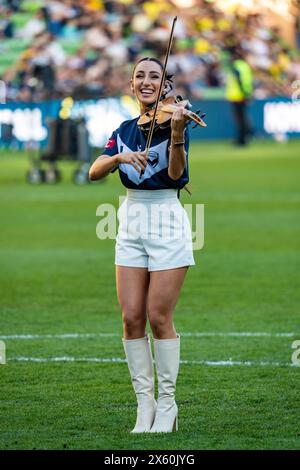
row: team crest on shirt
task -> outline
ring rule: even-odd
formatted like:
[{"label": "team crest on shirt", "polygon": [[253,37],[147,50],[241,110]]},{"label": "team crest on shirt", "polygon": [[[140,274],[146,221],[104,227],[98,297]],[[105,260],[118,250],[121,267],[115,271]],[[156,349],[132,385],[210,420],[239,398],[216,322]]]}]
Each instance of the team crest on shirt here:
[{"label": "team crest on shirt", "polygon": [[116,143],[116,140],[114,139],[109,139],[105,146],[105,148],[110,149],[114,147]]},{"label": "team crest on shirt", "polygon": [[156,167],[159,161],[159,153],[154,151],[149,151],[148,156],[148,163],[154,168]]},{"label": "team crest on shirt", "polygon": [[[159,153],[155,151],[151,150],[148,153],[148,163],[154,168],[156,167],[159,162]],[[138,151],[142,152],[144,150],[139,144],[137,147]],[[123,146],[120,147],[123,148]]]},{"label": "team crest on shirt", "polygon": [[[159,153],[155,151],[151,150],[148,153],[148,163],[154,168],[156,167],[159,162]],[[141,146],[139,144],[137,147],[140,152],[143,150]]]}]

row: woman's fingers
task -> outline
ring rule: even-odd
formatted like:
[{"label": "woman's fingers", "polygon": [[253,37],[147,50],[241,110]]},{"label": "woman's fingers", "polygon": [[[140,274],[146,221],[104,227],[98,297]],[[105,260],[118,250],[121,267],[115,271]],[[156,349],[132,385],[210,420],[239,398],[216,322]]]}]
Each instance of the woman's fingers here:
[{"label": "woman's fingers", "polygon": [[147,163],[147,161],[145,157],[145,153],[143,152],[135,152],[131,162],[135,169],[140,173],[144,171],[146,167]]},{"label": "woman's fingers", "polygon": [[173,131],[178,132],[183,132],[186,123],[189,119],[188,115],[188,111],[184,108],[183,109],[182,107],[175,110],[172,116],[171,127]]},{"label": "woman's fingers", "polygon": [[142,152],[132,152],[124,153],[121,158],[122,158],[121,162],[132,165],[139,173],[143,172],[146,168],[147,164],[146,152],[144,151]]},{"label": "woman's fingers", "polygon": [[137,171],[140,172],[141,172],[142,168],[143,168],[140,163],[137,159],[133,159],[135,160],[132,160],[132,164]]},{"label": "woman's fingers", "polygon": [[146,168],[147,164],[147,160],[145,156],[145,153],[143,152],[137,154],[137,158],[138,158],[140,163],[142,164],[144,170]]},{"label": "woman's fingers", "polygon": [[188,121],[190,119],[189,112],[190,114],[189,110],[186,109],[185,108],[183,113],[185,121]]},{"label": "woman's fingers", "polygon": [[186,109],[181,107],[177,109],[176,108],[176,112],[175,110],[172,116],[172,119],[176,121],[181,121],[181,120],[185,121],[189,119],[188,115],[189,111]]},{"label": "woman's fingers", "polygon": [[180,119],[181,119],[185,122],[189,120],[190,119],[189,115],[189,111],[187,109],[183,108],[182,111],[182,115],[181,113]]},{"label": "woman's fingers", "polygon": [[173,112],[172,119],[175,120],[181,120],[183,116],[183,111],[185,110],[181,107],[179,107]]}]

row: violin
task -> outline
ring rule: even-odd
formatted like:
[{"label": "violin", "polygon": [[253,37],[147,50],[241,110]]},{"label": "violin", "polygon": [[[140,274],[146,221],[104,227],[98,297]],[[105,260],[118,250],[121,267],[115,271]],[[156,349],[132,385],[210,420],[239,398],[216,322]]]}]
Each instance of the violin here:
[{"label": "violin", "polygon": [[155,116],[154,131],[155,131],[169,127],[171,123],[172,114],[179,108],[184,108],[184,114],[189,117],[189,122],[194,120],[195,124],[193,127],[199,125],[202,127],[207,127],[206,123],[203,120],[206,114],[199,116],[200,110],[194,112],[190,111],[191,105],[188,100],[184,100],[179,96],[170,96],[158,102],[157,110],[156,115],[155,113],[154,104],[153,108],[149,109],[143,114],[140,117],[137,123],[140,129],[144,131],[149,131],[154,115]]}]

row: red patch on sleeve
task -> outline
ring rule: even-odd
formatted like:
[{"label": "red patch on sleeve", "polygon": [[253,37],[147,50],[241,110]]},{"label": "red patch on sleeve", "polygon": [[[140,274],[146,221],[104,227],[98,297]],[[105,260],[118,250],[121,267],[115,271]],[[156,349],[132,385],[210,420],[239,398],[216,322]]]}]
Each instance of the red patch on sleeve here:
[{"label": "red patch on sleeve", "polygon": [[114,139],[109,139],[105,146],[105,148],[111,149],[112,148],[115,146],[116,142]]}]

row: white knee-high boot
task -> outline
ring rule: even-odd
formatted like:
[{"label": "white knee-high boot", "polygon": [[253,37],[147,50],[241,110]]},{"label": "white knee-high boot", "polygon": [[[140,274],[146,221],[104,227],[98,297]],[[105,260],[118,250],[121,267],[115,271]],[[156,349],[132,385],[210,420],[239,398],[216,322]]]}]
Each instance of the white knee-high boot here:
[{"label": "white knee-high boot", "polygon": [[148,335],[142,338],[131,340],[127,340],[123,339],[123,343],[133,387],[136,395],[138,406],[136,424],[131,433],[140,433],[147,432],[150,430],[154,420],[156,409],[156,402],[154,396],[154,374],[152,353]]},{"label": "white knee-high boot", "polygon": [[178,423],[177,419],[178,413],[178,409],[175,400],[176,381],[179,369],[180,349],[180,338],[178,334],[178,337],[174,339],[170,339],[162,340],[154,339],[154,347],[155,359],[158,381],[158,398],[156,416],[150,432],[171,432],[178,429]]}]

